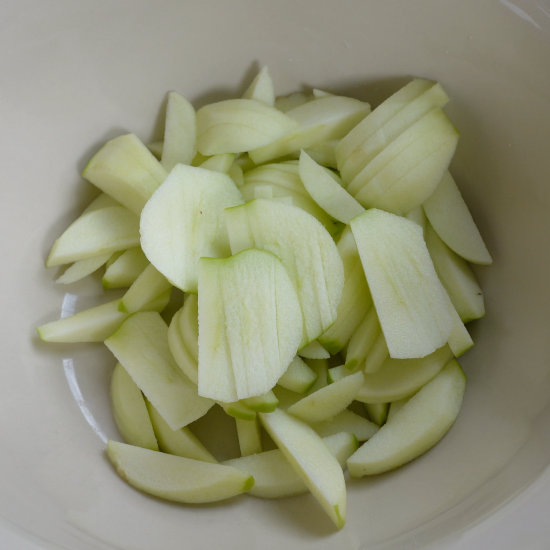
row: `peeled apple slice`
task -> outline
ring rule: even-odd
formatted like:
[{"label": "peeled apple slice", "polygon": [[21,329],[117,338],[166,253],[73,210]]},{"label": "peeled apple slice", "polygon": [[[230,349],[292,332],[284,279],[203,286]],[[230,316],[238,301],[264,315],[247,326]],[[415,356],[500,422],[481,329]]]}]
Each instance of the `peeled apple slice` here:
[{"label": "peeled apple slice", "polygon": [[319,376],[297,355],[291,362],[283,375],[278,380],[277,384],[289,390],[299,393],[305,393],[310,390]]},{"label": "peeled apple slice", "polygon": [[365,403],[364,405],[367,413],[370,420],[378,426],[381,426],[386,423],[388,417],[389,411],[389,403]]},{"label": "peeled apple slice", "polygon": [[254,478],[234,467],[205,462],[153,451],[112,441],[108,442],[107,453],[120,476],[131,485],[142,491],[167,500],[186,503],[203,503],[223,500],[247,491],[254,485]]},{"label": "peeled apple slice", "polygon": [[318,340],[314,340],[306,346],[299,350],[298,356],[309,359],[327,359],[330,357],[330,353],[322,346]]},{"label": "peeled apple slice", "polygon": [[373,305],[369,310],[359,325],[350,338],[346,354],[346,368],[353,370],[359,368],[364,368],[366,358],[372,349],[381,332],[381,328],[377,316],[375,307]]},{"label": "peeled apple slice", "polygon": [[83,215],[70,225],[67,229],[55,242],[47,259],[46,266],[50,267],[86,259],[127,249],[139,245],[139,218],[127,209],[120,206],[114,206],[91,211]]},{"label": "peeled apple slice", "polygon": [[304,320],[304,331],[300,347],[307,345],[325,331],[335,320],[344,282],[343,265],[334,242],[328,233],[317,220],[299,208],[261,199],[257,199],[242,206],[226,210],[226,217],[232,253],[251,248],[256,248],[268,251],[280,258],[297,292]]},{"label": "peeled apple slice", "polygon": [[423,207],[431,225],[445,244],[460,256],[469,261],[474,263],[487,265],[492,263],[491,257],[467,206],[451,174],[447,171],[433,194],[424,202]]},{"label": "peeled apple slice", "polygon": [[274,85],[267,66],[264,66],[247,89],[243,95],[243,99],[250,99],[262,102],[271,107],[273,107],[275,103]]},{"label": "peeled apple slice", "polygon": [[198,384],[198,366],[197,359],[193,357],[184,342],[180,330],[180,318],[182,314],[182,309],[180,309],[173,317],[170,323],[168,331],[168,341],[170,350],[177,364],[186,376],[196,385]]},{"label": "peeled apple slice", "polygon": [[174,168],[162,186],[156,191],[143,210],[140,226],[142,249],[149,260],[173,285],[187,292],[197,293],[197,262],[200,257],[228,257],[230,252],[224,215],[224,208],[238,205],[244,202],[238,189],[228,175],[204,169],[179,164]]},{"label": "peeled apple slice", "polygon": [[118,309],[123,312],[132,313],[141,310],[144,305],[152,300],[156,297],[170,290],[172,286],[162,274],[150,263],[139,276],[122,298]]},{"label": "peeled apple slice", "polygon": [[101,193],[96,199],[95,198],[81,214],[85,214],[94,210],[98,210],[103,208],[115,206],[121,206],[121,204],[110,196],[105,193]]},{"label": "peeled apple slice", "polygon": [[70,284],[76,282],[93,273],[108,261],[112,254],[108,253],[106,254],[83,260],[80,260],[76,262],[65,271],[62,276],[57,279],[56,282],[62,284]]},{"label": "peeled apple slice", "polygon": [[198,301],[199,323],[199,369],[198,380],[199,394],[226,403],[260,395],[270,390],[285,371],[296,353],[302,334],[302,319],[299,302],[289,277],[281,261],[273,254],[260,250],[249,249],[227,259],[200,258],[199,263],[199,296]]},{"label": "peeled apple slice", "polygon": [[206,156],[227,153],[239,153],[265,146],[292,131],[297,126],[296,122],[276,109],[261,102],[250,99],[231,99],[207,105],[198,110],[196,115],[197,125],[197,148],[200,153]]},{"label": "peeled apple slice", "polygon": [[166,171],[142,142],[133,134],[128,134],[116,138],[107,142],[89,162],[82,174],[84,178],[112,197],[135,214],[139,215],[143,207],[155,191],[168,175]]},{"label": "peeled apple slice", "polygon": [[236,154],[221,154],[219,155],[215,155],[209,158],[205,162],[201,163],[199,167],[205,169],[222,173],[228,173],[234,161]]},{"label": "peeled apple slice", "polygon": [[351,225],[371,293],[391,357],[403,359],[424,357],[444,345],[448,340],[454,326],[454,322],[446,300],[445,291],[438,278],[424,241],[421,228],[416,224],[404,218],[376,209],[371,209],[352,220]]},{"label": "peeled apple slice", "polygon": [[278,400],[274,393],[270,390],[258,396],[249,397],[242,400],[245,405],[252,410],[258,412],[272,412],[276,408],[278,404]]},{"label": "peeled apple slice", "polygon": [[102,280],[103,287],[107,289],[130,287],[149,264],[150,263],[140,247],[134,247],[124,252],[110,265],[108,265]]},{"label": "peeled apple slice", "polygon": [[353,434],[359,441],[364,441],[369,439],[378,431],[379,427],[365,418],[346,409],[338,414],[330,420],[312,423],[310,425],[318,435],[324,438],[340,432],[345,432]]},{"label": "peeled apple slice", "polygon": [[350,474],[355,477],[377,474],[394,469],[414,459],[432,448],[449,430],[459,414],[465,389],[466,378],[459,364],[453,359],[444,370],[407,402],[384,427],[348,459],[347,463]]},{"label": "peeled apple slice", "polygon": [[344,526],[346,515],[346,489],[342,468],[323,440],[309,426],[281,410],[277,409],[271,413],[260,413],[260,419],[264,427],[282,452],[285,457],[324,509],[336,526],[340,529]]},{"label": "peeled apple slice", "polygon": [[256,416],[252,421],[236,418],[235,422],[236,422],[237,433],[241,455],[243,457],[256,454],[262,452],[261,434],[259,421]]}]

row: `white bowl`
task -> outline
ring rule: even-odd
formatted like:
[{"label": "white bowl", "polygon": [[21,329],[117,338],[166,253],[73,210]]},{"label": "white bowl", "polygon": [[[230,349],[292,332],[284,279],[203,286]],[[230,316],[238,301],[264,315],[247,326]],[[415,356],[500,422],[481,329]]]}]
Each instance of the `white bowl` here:
[{"label": "white bowl", "polygon": [[[403,0],[387,2],[340,0],[125,1],[91,0],[4,0],[0,9],[0,131],[2,156],[1,253],[3,367],[0,388],[0,547],[8,549],[97,549],[160,550],[222,548],[403,549],[407,548],[486,549],[544,548],[550,538],[550,480],[546,468],[550,460],[549,364],[550,294],[548,290],[550,203],[548,134],[550,129],[550,1]],[[452,169],[496,262],[491,267],[476,270],[486,294],[487,316],[471,326],[476,345],[462,360],[469,381],[463,409],[454,427],[435,449],[396,472],[349,483],[348,525],[337,533],[311,496],[267,502],[245,497],[214,506],[178,506],[147,497],[123,483],[105,457],[103,437],[118,437],[110,416],[108,386],[114,360],[102,345],[45,345],[34,333],[35,326],[97,302],[101,291],[97,278],[64,288],[54,283],[58,269],[44,270],[44,259],[54,240],[97,192],[78,175],[90,157],[106,139],[131,131],[146,141],[159,137],[165,92],[176,88],[197,105],[240,95],[259,65],[268,64],[280,95],[307,86],[345,93],[377,104],[414,75],[440,80],[452,99],[446,110],[462,134]]]}]

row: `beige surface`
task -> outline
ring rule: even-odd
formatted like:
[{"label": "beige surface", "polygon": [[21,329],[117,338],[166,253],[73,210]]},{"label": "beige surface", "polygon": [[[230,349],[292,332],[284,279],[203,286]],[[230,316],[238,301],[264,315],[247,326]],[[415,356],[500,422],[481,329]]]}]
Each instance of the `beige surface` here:
[{"label": "beige surface", "polygon": [[[550,203],[548,136],[550,127],[550,1],[543,1],[343,0],[204,0],[200,2],[125,0],[4,0],[0,9],[0,110],[2,271],[2,382],[0,386],[0,548],[49,549],[197,550],[206,548],[249,549],[418,549],[432,543],[451,550],[546,548],[550,533],[545,514],[550,508],[550,475],[543,472],[550,460],[549,360],[550,295],[548,291]],[[487,317],[471,326],[476,345],[462,360],[469,381],[464,408],[455,426],[436,449],[397,472],[349,483],[348,523],[338,534],[310,495],[273,503],[242,497],[223,505],[184,507],[149,499],[120,481],[105,456],[102,438],[117,436],[109,409],[109,377],[115,362],[102,345],[46,345],[39,342],[33,327],[98,302],[101,281],[93,279],[62,288],[54,283],[61,270],[42,268],[51,243],[97,192],[78,175],[102,141],[132,130],[145,141],[160,138],[161,104],[168,89],[178,89],[198,107],[209,101],[239,96],[262,64],[268,65],[280,95],[305,86],[346,93],[376,104],[414,75],[439,79],[452,98],[446,110],[462,134],[452,169],[495,260],[494,267],[476,269],[486,293]]]}]

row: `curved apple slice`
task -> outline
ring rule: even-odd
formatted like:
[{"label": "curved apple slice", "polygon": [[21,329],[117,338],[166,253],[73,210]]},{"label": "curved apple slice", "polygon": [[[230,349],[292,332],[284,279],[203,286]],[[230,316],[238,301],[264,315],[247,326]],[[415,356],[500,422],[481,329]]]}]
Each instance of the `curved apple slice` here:
[{"label": "curved apple slice", "polygon": [[453,359],[444,370],[414,396],[366,443],[348,459],[347,463],[350,474],[355,477],[377,474],[394,469],[416,458],[427,451],[440,441],[452,426],[460,411],[466,384],[466,378],[459,364]]},{"label": "curved apple slice", "polygon": [[111,252],[103,255],[97,256],[83,260],[79,260],[72,265],[64,272],[62,276],[55,281],[60,284],[70,284],[76,282],[93,273],[106,263],[112,255]]},{"label": "curved apple slice", "polygon": [[149,260],[173,285],[187,292],[197,293],[197,262],[200,257],[226,257],[230,255],[229,245],[223,212],[225,208],[244,203],[240,192],[228,175],[204,169],[179,164],[175,167],[161,187],[154,194],[142,211],[140,227],[142,249]]},{"label": "curved apple slice", "polygon": [[149,262],[140,247],[134,247],[126,251],[109,265],[107,261],[106,270],[102,282],[104,288],[107,289],[130,287],[149,264]]},{"label": "curved apple slice", "polygon": [[107,447],[108,456],[120,476],[131,485],[144,492],[168,500],[186,503],[204,503],[227,499],[247,491],[254,485],[254,477],[234,467],[210,463],[153,451],[132,446],[110,440]]},{"label": "curved apple slice", "polygon": [[324,438],[340,432],[345,432],[353,434],[359,441],[364,441],[369,439],[380,429],[377,425],[363,417],[347,409],[338,414],[330,420],[312,423],[310,425],[318,435]]},{"label": "curved apple slice", "polygon": [[271,107],[274,107],[275,101],[274,85],[267,66],[264,66],[247,89],[243,95],[243,99],[250,99],[262,102]]}]

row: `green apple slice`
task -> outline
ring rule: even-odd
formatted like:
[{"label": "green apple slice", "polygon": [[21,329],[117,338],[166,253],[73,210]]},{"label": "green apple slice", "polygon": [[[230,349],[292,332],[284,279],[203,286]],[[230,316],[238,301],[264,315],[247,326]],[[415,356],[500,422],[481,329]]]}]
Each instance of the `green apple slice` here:
[{"label": "green apple slice", "polygon": [[254,478],[236,468],[157,452],[112,441],[108,442],[107,453],[120,476],[131,485],[144,492],[168,500],[186,503],[199,503],[214,502],[235,496],[249,490],[254,485]]},{"label": "green apple slice", "polygon": [[398,359],[388,358],[381,369],[377,372],[372,374],[365,374],[364,383],[355,397],[356,400],[366,403],[387,403],[411,396],[436,376],[453,357],[452,352],[447,344],[431,354],[421,359]]},{"label": "green apple slice", "polygon": [[410,396],[396,401],[394,401],[390,404],[389,408],[386,422],[390,422],[398,411],[410,400]]},{"label": "green apple slice", "polygon": [[333,419],[321,422],[311,423],[310,425],[318,435],[324,438],[342,432],[346,432],[354,435],[360,441],[365,441],[369,439],[378,431],[379,427],[365,418],[351,411],[346,409],[335,416]]},{"label": "green apple slice", "polygon": [[106,263],[112,255],[111,253],[106,253],[108,254],[101,255],[83,260],[79,260],[69,267],[56,281],[57,283],[64,284],[70,284],[76,282],[93,273]]},{"label": "green apple slice", "polygon": [[414,222],[422,228],[423,234],[425,238],[428,221],[426,216],[422,207],[421,206],[412,210],[405,215],[406,218]]},{"label": "green apple slice", "polygon": [[198,385],[198,364],[197,359],[192,356],[184,342],[180,330],[180,326],[179,324],[183,309],[180,309],[173,317],[170,323],[168,331],[168,341],[170,350],[177,364],[186,376],[196,385]]},{"label": "green apple slice", "polygon": [[319,342],[332,354],[339,353],[348,342],[372,306],[372,299],[366,279],[361,261],[353,235],[349,226],[344,229],[338,243],[337,248],[343,263],[344,271],[344,283],[342,297],[338,305],[336,319],[333,325],[319,337]]},{"label": "green apple slice", "polygon": [[351,370],[358,368],[364,368],[364,363],[368,355],[372,349],[381,332],[381,329],[375,307],[371,307],[359,325],[350,338],[346,354],[346,367]]},{"label": "green apple slice", "polygon": [[173,359],[168,343],[168,327],[157,312],[139,312],[128,317],[117,331],[105,341],[106,345],[128,372],[134,381],[172,429],[175,430],[187,425],[205,414],[214,403],[198,395],[196,387],[185,377]]},{"label": "green apple slice", "polygon": [[150,263],[140,247],[134,247],[125,251],[108,266],[103,277],[102,284],[105,289],[123,288],[131,286],[134,282]]},{"label": "green apple slice", "polygon": [[459,315],[463,323],[483,317],[485,313],[483,294],[478,282],[471,268],[465,260],[449,248],[440,238],[431,226],[427,227],[426,238],[426,244],[438,275],[452,303]]},{"label": "green apple slice", "polygon": [[467,206],[451,174],[447,171],[433,194],[424,202],[423,207],[431,225],[445,244],[460,256],[469,261],[474,263],[487,265],[492,263],[491,257]]},{"label": "green apple slice", "polygon": [[122,251],[113,252],[115,253],[111,254],[109,258],[105,264],[106,269],[107,269],[119,258],[127,251]]},{"label": "green apple slice", "polygon": [[455,325],[449,339],[448,344],[454,355],[457,358],[470,349],[474,344],[473,340],[455,308],[449,300],[450,306],[453,312],[453,317],[455,320]]},{"label": "green apple slice", "polygon": [[352,476],[357,477],[382,473],[396,468],[423,454],[435,445],[449,430],[459,414],[465,389],[466,379],[462,370],[454,359],[444,368],[442,372],[410,399],[392,419],[384,426],[347,461],[349,471]]},{"label": "green apple slice", "polygon": [[243,95],[243,99],[249,99],[259,101],[271,107],[274,107],[275,101],[274,85],[267,66],[264,66],[247,89]]},{"label": "green apple slice", "polygon": [[83,215],[73,222],[55,242],[47,259],[46,266],[50,267],[73,262],[112,253],[139,245],[139,219],[134,214],[124,207],[118,206],[94,210]]},{"label": "green apple slice", "polygon": [[[130,315],[119,311],[120,299],[85,310],[38,327],[37,331],[42,341],[51,342],[73,343],[80,342],[102,342],[114,333]],[[162,311],[168,304],[170,297],[169,291],[143,306],[143,311]]]},{"label": "green apple slice", "polygon": [[[423,79],[415,79],[388,98],[363,120],[341,140],[340,144],[336,147],[336,157],[339,170],[342,171],[347,160],[370,137],[381,128],[398,113],[418,97],[434,85],[435,83],[431,81]],[[347,184],[350,180],[346,179]]]},{"label": "green apple slice", "polygon": [[306,359],[305,361],[308,366],[312,369],[317,376],[317,378],[315,382],[308,392],[308,395],[313,393],[325,387],[328,383],[327,379],[328,367],[328,361],[325,359],[318,360]]},{"label": "green apple slice", "polygon": [[[276,449],[249,456],[226,461],[222,464],[238,468],[254,477],[255,483],[248,493],[254,496],[267,499],[289,497],[307,493],[308,489],[302,479],[295,471],[279,449]],[[358,440],[351,434],[343,432],[322,439],[339,463],[343,470],[346,466],[346,460],[358,449]]]},{"label": "green apple slice", "polygon": [[108,207],[117,206],[121,206],[121,204],[109,195],[105,193],[101,193],[96,199],[95,198],[81,214],[85,214],[92,211],[97,210]]},{"label": "green apple slice", "polygon": [[326,359],[330,358],[330,354],[321,344],[318,340],[314,340],[304,347],[299,350],[298,355],[301,357],[308,359]]},{"label": "green apple slice", "polygon": [[302,320],[298,298],[283,264],[274,254],[261,250],[249,249],[227,259],[200,258],[199,263],[199,296],[198,301],[199,323],[199,367],[198,386],[200,395],[225,402],[231,402],[260,395],[271,390],[296,354],[302,333]]},{"label": "green apple slice", "polygon": [[195,110],[188,100],[175,91],[173,91],[168,94],[164,140],[161,159],[161,164],[168,173],[179,163],[189,165],[195,156],[196,152],[196,123]]},{"label": "green apple slice", "polygon": [[376,209],[371,209],[352,220],[351,225],[371,293],[391,357],[403,359],[424,357],[444,345],[448,340],[454,326],[453,318],[448,307],[444,289],[439,281],[419,226],[404,218]]},{"label": "green apple slice", "polygon": [[271,413],[260,413],[260,419],[264,427],[292,466],[318,501],[336,526],[340,529],[344,526],[346,515],[346,490],[343,472],[338,461],[315,431],[304,423],[283,411],[277,409]]},{"label": "green apple slice", "polygon": [[199,167],[205,169],[222,173],[228,174],[230,169],[233,164],[236,155],[227,153],[228,154],[221,154],[212,156],[202,163],[201,163]]},{"label": "green apple slice", "polygon": [[253,421],[257,418],[257,413],[248,407],[242,402],[238,401],[230,403],[225,403],[217,401],[217,404],[221,406],[226,413],[227,414],[237,419],[248,421]]},{"label": "green apple slice", "polygon": [[378,426],[381,426],[386,423],[388,417],[389,411],[389,403],[365,403],[364,405],[367,413],[370,420]]},{"label": "green apple slice", "polygon": [[242,458],[262,452],[262,447],[260,425],[258,418],[257,417],[251,421],[236,418],[236,424],[239,446]]},{"label": "green apple slice", "polygon": [[187,292],[197,293],[197,262],[200,257],[226,257],[230,255],[229,245],[223,212],[225,208],[243,203],[242,196],[229,176],[216,172],[184,165],[177,165],[163,184],[153,195],[143,210],[140,226],[142,249],[152,264],[175,286]]},{"label": "green apple slice", "polygon": [[287,409],[288,413],[308,423],[324,421],[333,418],[351,404],[354,398],[364,381],[364,377],[362,372],[361,371],[341,379],[305,397]]},{"label": "green apple slice", "polygon": [[178,320],[179,333],[186,348],[194,360],[198,361],[199,354],[198,345],[199,332],[198,315],[198,295],[186,295],[186,298]]},{"label": "green apple slice", "polygon": [[371,374],[377,372],[383,365],[386,360],[389,356],[389,350],[383,333],[379,331],[378,335],[365,359],[364,369],[363,369],[366,374]]},{"label": "green apple slice", "polygon": [[271,390],[258,396],[255,396],[243,399],[242,401],[246,406],[254,411],[259,412],[272,412],[276,408],[278,404],[278,400],[274,393]]},{"label": "green apple slice", "polygon": [[268,145],[290,132],[297,127],[297,122],[287,116],[276,109],[261,102],[250,99],[232,99],[206,105],[196,112],[197,128],[197,148],[200,153],[207,156],[226,153],[240,153]]},{"label": "green apple slice", "polygon": [[128,444],[157,451],[159,448],[143,396],[141,391],[120,363],[116,364],[111,381],[111,403],[113,416],[119,433]]},{"label": "green apple slice", "polygon": [[341,140],[336,139],[315,144],[305,149],[305,151],[314,161],[322,166],[329,168],[337,169],[337,163],[335,150]]},{"label": "green apple slice", "polygon": [[277,384],[291,391],[299,393],[306,393],[311,389],[318,377],[318,375],[297,355],[291,362],[283,375],[278,380]]},{"label": "green apple slice", "polygon": [[248,248],[259,248],[273,253],[281,259],[297,292],[304,320],[304,329],[300,347],[307,345],[325,331],[336,319],[337,307],[341,297],[344,280],[343,264],[333,240],[321,224],[307,213],[296,207],[259,199],[257,199],[242,206],[225,210],[231,248],[233,254]]},{"label": "green apple slice", "polygon": [[177,430],[172,430],[152,404],[146,400],[146,404],[152,426],[160,451],[170,454],[196,460],[213,463],[217,463],[217,461],[192,432],[187,426]]},{"label": "green apple slice", "polygon": [[138,277],[125,294],[121,300],[119,307],[120,311],[129,313],[133,313],[142,309],[143,305],[149,302],[158,296],[170,290],[172,287],[171,283],[150,263]]},{"label": "green apple slice", "polygon": [[144,205],[167,176],[167,172],[152,154],[134,134],[128,134],[116,138],[107,142],[89,162],[82,174],[84,178],[112,197],[135,214],[139,215]]},{"label": "green apple slice", "polygon": [[327,377],[327,381],[329,385],[334,383],[354,373],[346,368],[344,364],[339,366],[328,369]]}]

